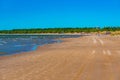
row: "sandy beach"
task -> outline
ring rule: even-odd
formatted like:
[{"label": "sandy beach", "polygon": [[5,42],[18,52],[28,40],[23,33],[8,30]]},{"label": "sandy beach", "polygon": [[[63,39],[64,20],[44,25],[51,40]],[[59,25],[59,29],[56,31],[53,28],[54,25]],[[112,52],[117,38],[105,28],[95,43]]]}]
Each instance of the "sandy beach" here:
[{"label": "sandy beach", "polygon": [[0,80],[120,80],[120,37],[118,36],[83,36],[85,37],[61,39],[65,42],[59,43],[51,44],[39,47],[36,51],[19,54],[10,56],[0,57]]}]

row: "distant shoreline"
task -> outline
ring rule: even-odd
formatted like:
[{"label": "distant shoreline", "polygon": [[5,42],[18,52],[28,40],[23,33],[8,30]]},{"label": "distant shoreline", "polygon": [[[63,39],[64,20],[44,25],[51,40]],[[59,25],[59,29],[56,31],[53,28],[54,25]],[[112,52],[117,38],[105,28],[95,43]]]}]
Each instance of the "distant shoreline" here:
[{"label": "distant shoreline", "polygon": [[1,35],[88,35],[88,34],[76,33],[66,33],[62,34],[56,33],[45,33],[43,34],[0,34]]},{"label": "distant shoreline", "polygon": [[38,34],[36,35],[40,34],[45,35],[43,34],[47,35],[45,34],[51,34],[49,35],[54,34],[60,34],[58,35],[65,34],[98,34],[96,33],[101,34],[103,34],[108,33],[106,34],[111,33],[112,33],[116,34],[117,31],[117,34],[120,34],[120,27],[118,26],[114,27],[102,27],[104,28],[98,27],[85,27],[81,28],[83,27],[79,28],[38,28],[24,29],[19,29],[5,30],[0,30],[0,34],[13,34],[11,35],[15,34],[19,35],[17,34],[23,34],[27,35],[26,34],[28,35],[31,34],[29,35],[34,34]]}]

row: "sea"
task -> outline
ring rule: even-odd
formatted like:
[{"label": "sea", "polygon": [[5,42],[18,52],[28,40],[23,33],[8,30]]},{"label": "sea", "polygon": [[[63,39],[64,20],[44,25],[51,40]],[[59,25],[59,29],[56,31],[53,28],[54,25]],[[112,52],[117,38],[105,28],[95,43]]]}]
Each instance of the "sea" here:
[{"label": "sea", "polygon": [[60,43],[62,42],[61,38],[76,38],[82,36],[80,35],[0,35],[0,56],[11,55],[15,54],[19,54],[23,52],[27,52],[36,50],[38,47],[39,46],[48,45],[46,44]]}]

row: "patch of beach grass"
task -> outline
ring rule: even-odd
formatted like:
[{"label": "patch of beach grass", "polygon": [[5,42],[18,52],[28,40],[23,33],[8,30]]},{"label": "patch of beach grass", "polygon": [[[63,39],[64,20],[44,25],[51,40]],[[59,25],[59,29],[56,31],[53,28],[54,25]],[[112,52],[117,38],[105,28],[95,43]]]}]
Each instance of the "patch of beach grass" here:
[{"label": "patch of beach grass", "polygon": [[115,32],[111,32],[112,37],[113,36],[120,35],[120,31],[113,31]]}]

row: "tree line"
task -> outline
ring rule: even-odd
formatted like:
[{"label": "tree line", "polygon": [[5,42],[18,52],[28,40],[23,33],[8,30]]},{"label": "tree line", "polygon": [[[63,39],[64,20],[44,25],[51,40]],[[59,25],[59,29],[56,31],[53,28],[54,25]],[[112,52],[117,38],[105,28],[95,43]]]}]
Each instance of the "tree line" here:
[{"label": "tree line", "polygon": [[1,29],[0,34],[27,34],[40,33],[79,33],[83,32],[88,33],[93,32],[97,32],[110,31],[120,31],[120,27],[106,27],[102,28],[96,27],[85,27],[83,28],[48,28],[40,29],[42,28],[30,29],[20,29],[6,30],[2,30]]}]

